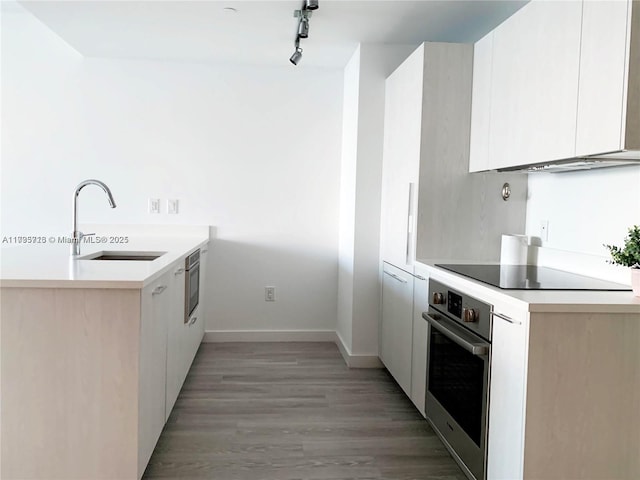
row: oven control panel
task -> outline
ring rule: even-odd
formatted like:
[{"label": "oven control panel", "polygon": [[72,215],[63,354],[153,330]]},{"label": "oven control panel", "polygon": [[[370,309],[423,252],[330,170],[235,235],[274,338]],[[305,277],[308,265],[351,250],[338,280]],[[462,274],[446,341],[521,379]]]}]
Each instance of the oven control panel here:
[{"label": "oven control panel", "polygon": [[490,305],[462,292],[456,290],[434,279],[429,279],[429,297],[431,306],[450,319],[489,340],[491,339],[491,305]]},{"label": "oven control panel", "polygon": [[447,293],[447,311],[452,314],[458,318],[461,318],[462,314],[462,296],[457,294],[454,292],[449,290]]}]

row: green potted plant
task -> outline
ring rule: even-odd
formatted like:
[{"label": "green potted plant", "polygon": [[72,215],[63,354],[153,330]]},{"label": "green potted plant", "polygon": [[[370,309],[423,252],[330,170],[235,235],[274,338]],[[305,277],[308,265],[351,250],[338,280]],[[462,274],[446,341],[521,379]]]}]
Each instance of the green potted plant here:
[{"label": "green potted plant", "polygon": [[625,239],[623,248],[605,244],[611,255],[612,259],[611,263],[624,266],[630,267],[631,271],[632,290],[635,296],[640,296],[640,226],[636,225],[628,229],[628,235]]}]

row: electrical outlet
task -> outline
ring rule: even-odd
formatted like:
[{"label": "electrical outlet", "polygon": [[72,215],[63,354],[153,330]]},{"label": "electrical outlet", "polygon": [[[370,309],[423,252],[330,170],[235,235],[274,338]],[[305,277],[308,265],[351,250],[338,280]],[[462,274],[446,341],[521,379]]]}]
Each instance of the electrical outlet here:
[{"label": "electrical outlet", "polygon": [[547,220],[541,220],[540,223],[540,237],[542,242],[548,242],[549,236],[549,221]]},{"label": "electrical outlet", "polygon": [[168,199],[167,202],[167,210],[169,214],[178,214],[179,212],[179,200],[177,199]]},{"label": "electrical outlet", "polygon": [[160,199],[156,198],[149,198],[148,203],[148,209],[149,213],[154,214],[159,214],[161,209],[161,204]]},{"label": "electrical outlet", "polygon": [[273,286],[266,286],[265,289],[265,301],[270,302],[275,302],[275,287]]}]

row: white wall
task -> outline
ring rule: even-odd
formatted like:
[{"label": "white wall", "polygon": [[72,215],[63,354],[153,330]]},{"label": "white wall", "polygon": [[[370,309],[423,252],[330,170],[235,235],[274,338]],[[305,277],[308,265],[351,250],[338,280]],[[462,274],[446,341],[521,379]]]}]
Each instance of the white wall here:
[{"label": "white wall", "polygon": [[343,143],[341,189],[338,314],[338,332],[349,354],[376,357],[378,352],[378,330],[380,297],[379,268],[380,205],[381,191],[385,93],[385,79],[417,47],[409,45],[392,45],[360,44],[345,70],[344,84]]},{"label": "white wall", "polygon": [[536,237],[540,237],[540,221],[549,220],[549,237],[547,242],[543,242],[543,247],[581,254],[567,257],[575,257],[575,266],[568,263],[562,266],[587,274],[602,276],[629,283],[628,272],[621,273],[619,269],[607,265],[606,262],[610,257],[603,244],[611,244],[622,245],[624,239],[630,226],[640,224],[640,166],[633,167],[619,167],[558,174],[542,173],[529,175],[528,185],[529,195],[527,206],[527,219],[526,234]]},{"label": "white wall", "polygon": [[352,328],[354,281],[354,247],[355,233],[354,229],[356,193],[356,177],[358,146],[358,113],[360,78],[360,47],[359,45],[344,70],[344,79],[341,168],[340,195],[340,215],[338,271],[338,297],[337,324],[336,331],[342,342],[350,352],[352,348]]},{"label": "white wall", "polygon": [[[337,305],[337,256],[343,72],[290,67],[272,69],[154,62],[84,59],[31,16],[18,8],[2,16],[2,233],[7,235],[28,234],[51,235],[71,230],[71,201],[74,188],[84,178],[99,178],[110,186],[119,208],[111,210],[99,188],[88,188],[82,191],[80,223],[209,224],[217,227],[217,237],[210,254],[207,323],[207,330],[279,329],[284,330],[335,329]],[[148,197],[164,198],[160,216],[147,213]],[[166,214],[166,198],[180,199],[180,215]],[[264,303],[264,285],[276,285],[276,303]]]}]

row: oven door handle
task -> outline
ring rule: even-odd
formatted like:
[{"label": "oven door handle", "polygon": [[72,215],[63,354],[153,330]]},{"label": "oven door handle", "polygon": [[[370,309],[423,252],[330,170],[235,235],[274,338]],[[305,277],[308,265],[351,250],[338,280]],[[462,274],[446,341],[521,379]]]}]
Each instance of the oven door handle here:
[{"label": "oven door handle", "polygon": [[451,330],[426,312],[422,312],[422,317],[434,328],[462,348],[476,356],[480,356],[487,355],[489,350],[489,345],[485,342],[466,339]]}]

